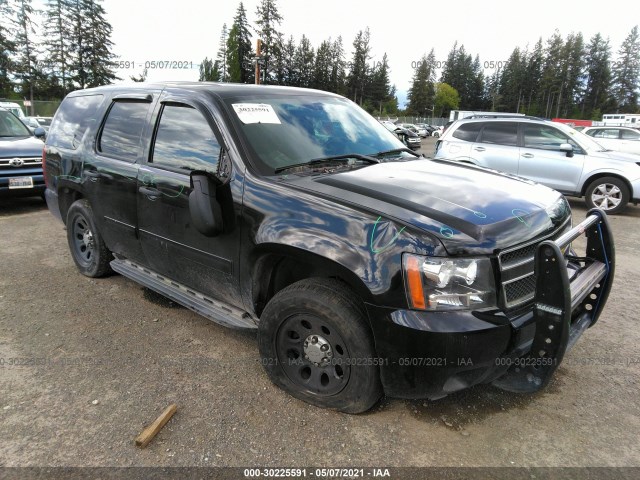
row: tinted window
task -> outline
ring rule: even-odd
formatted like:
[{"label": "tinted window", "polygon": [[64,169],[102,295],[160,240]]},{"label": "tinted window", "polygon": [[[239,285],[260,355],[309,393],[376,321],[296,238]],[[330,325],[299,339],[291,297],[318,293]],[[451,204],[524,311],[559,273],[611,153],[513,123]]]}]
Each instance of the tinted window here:
[{"label": "tinted window", "polygon": [[621,133],[621,138],[624,139],[631,139],[636,140],[640,139],[640,132],[637,132],[629,130],[622,130]]},{"label": "tinted window", "polygon": [[76,149],[80,143],[89,126],[95,121],[95,115],[96,111],[103,99],[102,95],[67,97],[62,103],[57,111],[47,138],[47,144],[63,148],[67,148]]},{"label": "tinted window", "polygon": [[563,133],[557,129],[546,125],[528,124],[524,126],[524,146],[530,148],[534,148],[550,150],[559,150],[560,145],[566,143],[572,144],[576,149],[577,145]]},{"label": "tinted window", "polygon": [[490,123],[486,123],[481,136],[481,142],[485,143],[515,146],[517,145],[517,124],[508,122],[492,122]]},{"label": "tinted window", "polygon": [[158,128],[153,152],[152,163],[158,167],[167,167],[175,169],[216,171],[217,165],[220,153],[220,145],[206,120],[201,113],[191,107],[183,106],[166,105],[163,109]]},{"label": "tinted window", "polygon": [[98,144],[98,150],[105,155],[127,161],[135,162],[139,154],[140,146],[140,140],[150,103],[144,102],[117,101],[113,103],[102,131]]},{"label": "tinted window", "polygon": [[457,129],[453,132],[452,136],[465,141],[474,142],[476,141],[478,134],[484,124],[485,123],[479,122],[473,123],[467,123],[462,125]]}]

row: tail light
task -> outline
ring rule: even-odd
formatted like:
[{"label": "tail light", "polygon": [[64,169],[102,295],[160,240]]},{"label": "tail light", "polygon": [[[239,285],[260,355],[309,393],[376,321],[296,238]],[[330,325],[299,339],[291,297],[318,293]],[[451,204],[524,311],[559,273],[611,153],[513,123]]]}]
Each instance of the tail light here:
[{"label": "tail light", "polygon": [[43,147],[42,154],[42,167],[45,186],[48,187],[47,177],[45,169],[46,165],[46,147]]}]

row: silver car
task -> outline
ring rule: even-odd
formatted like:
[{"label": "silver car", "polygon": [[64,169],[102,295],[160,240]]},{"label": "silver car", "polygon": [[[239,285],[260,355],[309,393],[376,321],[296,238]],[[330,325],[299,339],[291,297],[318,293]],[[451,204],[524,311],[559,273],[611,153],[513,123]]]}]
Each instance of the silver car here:
[{"label": "silver car", "polygon": [[595,127],[587,127],[581,132],[591,137],[597,142],[607,148],[617,151],[640,154],[640,131],[630,127],[600,126]]},{"label": "silver car", "polygon": [[566,125],[531,117],[503,117],[499,118],[482,118],[458,120],[447,129],[436,145],[435,158],[469,163],[518,175],[532,180],[555,189],[569,196],[584,197],[588,206],[601,208],[611,215],[621,212],[631,200],[636,205],[640,199],[640,155],[608,150],[590,137]]}]

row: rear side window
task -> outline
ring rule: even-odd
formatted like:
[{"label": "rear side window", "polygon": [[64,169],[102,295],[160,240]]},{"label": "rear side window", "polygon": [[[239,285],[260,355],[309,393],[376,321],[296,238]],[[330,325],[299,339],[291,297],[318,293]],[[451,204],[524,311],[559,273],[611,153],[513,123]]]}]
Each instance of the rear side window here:
[{"label": "rear side window", "polygon": [[459,139],[470,142],[475,142],[480,131],[484,123],[480,122],[475,122],[473,123],[467,123],[462,125],[453,132],[452,136]]},{"label": "rear side window", "polygon": [[140,141],[146,118],[151,103],[145,102],[123,101],[117,101],[112,104],[98,141],[98,149],[103,155],[134,163],[137,159],[140,152]]},{"label": "rear side window", "polygon": [[486,123],[481,135],[480,142],[485,143],[512,146],[517,146],[517,124],[509,122],[493,122],[491,123]]},{"label": "rear side window", "polygon": [[67,97],[62,103],[57,111],[53,122],[47,136],[47,144],[58,147],[68,149],[76,149],[80,144],[84,135],[91,124],[95,123],[95,115],[97,110],[103,99],[103,95],[89,95],[85,96]]},{"label": "rear side window", "polygon": [[185,173],[192,170],[204,170],[215,172],[217,168],[221,147],[204,116],[197,110],[185,105],[164,105],[157,130],[151,162],[155,167],[185,170]]},{"label": "rear side window", "polygon": [[595,138],[614,139],[618,139],[620,130],[618,129],[601,129],[590,132],[591,136]]},{"label": "rear side window", "polygon": [[640,140],[640,132],[633,131],[629,130],[622,130],[621,133],[621,138],[624,139]]}]

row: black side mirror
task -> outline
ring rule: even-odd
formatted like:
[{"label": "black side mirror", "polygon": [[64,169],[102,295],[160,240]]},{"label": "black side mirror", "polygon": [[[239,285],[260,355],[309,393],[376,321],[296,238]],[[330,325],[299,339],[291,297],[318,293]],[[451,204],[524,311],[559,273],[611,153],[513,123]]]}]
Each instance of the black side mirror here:
[{"label": "black side mirror", "polygon": [[46,131],[41,127],[36,127],[34,131],[34,135],[36,138],[43,139],[46,137]]},{"label": "black side mirror", "polygon": [[195,228],[201,233],[206,236],[215,236],[219,234],[223,231],[223,219],[221,207],[219,203],[216,199],[216,190],[218,181],[209,174],[198,171],[191,172],[191,181],[192,191],[189,195],[189,205],[191,220]]}]

